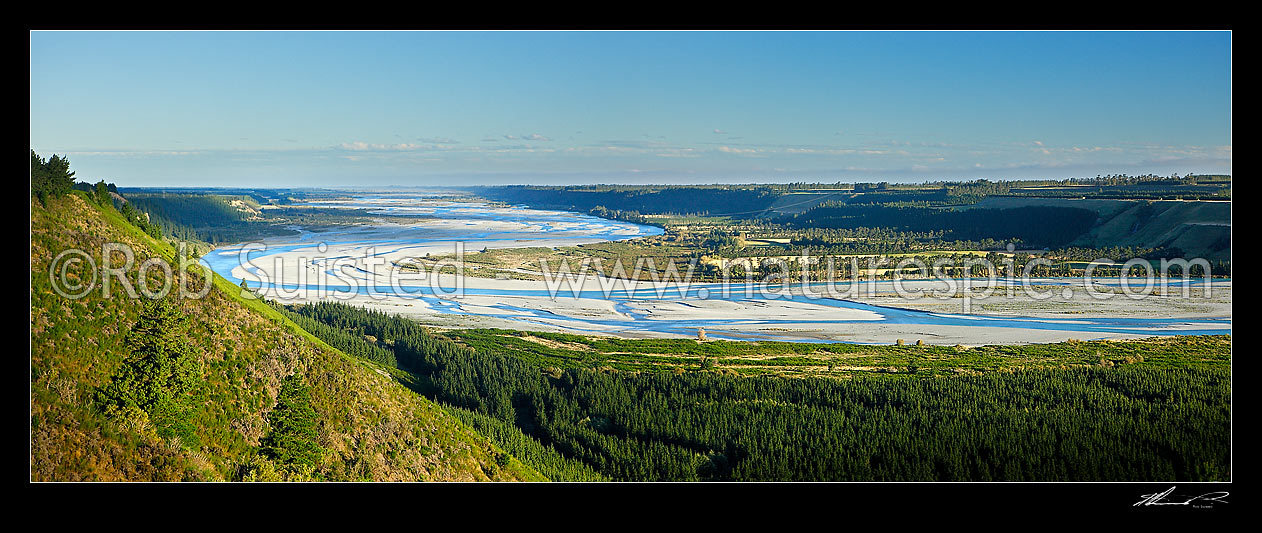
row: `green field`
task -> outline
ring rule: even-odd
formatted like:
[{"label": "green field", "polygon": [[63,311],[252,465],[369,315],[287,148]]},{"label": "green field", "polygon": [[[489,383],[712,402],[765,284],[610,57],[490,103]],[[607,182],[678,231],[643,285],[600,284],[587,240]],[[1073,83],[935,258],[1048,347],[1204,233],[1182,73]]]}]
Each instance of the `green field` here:
[{"label": "green field", "polygon": [[916,346],[913,339],[903,346],[876,346],[841,343],[827,344],[780,342],[739,342],[719,340],[702,342],[690,339],[629,339],[585,336],[557,333],[485,329],[448,330],[444,335],[475,350],[507,354],[540,367],[602,369],[632,372],[653,372],[678,373],[703,369],[731,375],[772,375],[786,377],[812,376],[844,379],[873,374],[924,377],[937,377],[998,371],[1007,372],[1029,369],[1066,369],[1130,365],[1229,369],[1231,336],[1164,337],[1130,341],[1080,341],[1052,344],[979,346]]}]

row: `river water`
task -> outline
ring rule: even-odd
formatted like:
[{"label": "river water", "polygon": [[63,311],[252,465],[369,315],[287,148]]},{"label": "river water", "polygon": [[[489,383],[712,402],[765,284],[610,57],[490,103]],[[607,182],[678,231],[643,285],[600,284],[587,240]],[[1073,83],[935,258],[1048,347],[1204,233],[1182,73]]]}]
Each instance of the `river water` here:
[{"label": "river water", "polygon": [[[565,285],[551,291],[540,282],[484,280],[464,288],[458,298],[441,286],[424,283],[384,284],[371,265],[359,264],[349,271],[357,282],[353,293],[385,295],[388,300],[409,301],[427,313],[452,316],[478,316],[535,327],[541,326],[573,332],[642,336],[649,334],[693,336],[702,327],[710,338],[820,342],[845,339],[816,332],[850,325],[859,330],[873,324],[904,331],[968,328],[1063,332],[1084,339],[1129,336],[1230,333],[1231,316],[1183,318],[1140,318],[1120,316],[1028,317],[930,312],[864,303],[841,297],[811,298],[798,287],[790,291],[733,285],[726,291],[716,284],[691,283],[684,287],[645,286],[607,290]],[[268,261],[304,256],[313,258],[311,269],[332,271],[329,266],[335,260],[363,260],[366,256],[388,261],[452,252],[460,242],[469,252],[489,248],[553,247],[627,239],[662,234],[660,228],[604,219],[576,213],[503,206],[406,194],[367,193],[334,200],[312,201],[301,205],[334,209],[367,209],[371,214],[419,217],[408,221],[385,217],[371,224],[316,231],[297,227],[298,235],[263,239],[264,250],[241,244],[217,248],[202,259],[214,271],[237,284],[243,281],[269,296],[279,290],[310,292],[315,286],[285,272],[283,267],[268,268]],[[1033,286],[1056,292],[1083,282],[1080,278],[1032,280]],[[1096,280],[1097,285],[1118,285],[1117,278]],[[587,307],[562,303],[588,301]],[[813,284],[810,288],[818,293],[823,285]],[[246,265],[240,252],[248,249]],[[264,283],[259,273],[271,274]]]}]

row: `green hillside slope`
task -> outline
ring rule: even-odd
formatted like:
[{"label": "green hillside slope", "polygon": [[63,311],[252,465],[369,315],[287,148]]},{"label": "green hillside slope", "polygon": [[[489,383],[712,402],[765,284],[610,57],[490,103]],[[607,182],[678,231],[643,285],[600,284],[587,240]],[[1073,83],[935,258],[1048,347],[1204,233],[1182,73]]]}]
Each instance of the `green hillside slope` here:
[{"label": "green hillside slope", "polygon": [[1221,201],[1167,201],[1002,197],[990,197],[976,204],[970,208],[1011,208],[1035,206],[1075,207],[1093,210],[1100,215],[1093,227],[1070,243],[1071,246],[1094,247],[1136,246],[1142,248],[1176,248],[1187,258],[1201,257],[1213,261],[1223,261],[1231,259],[1231,203]]},{"label": "green hillside slope", "polygon": [[[131,226],[111,207],[99,207],[75,193],[31,203],[31,253],[30,476],[34,480],[543,480],[541,476],[489,442],[436,405],[398,384],[383,369],[330,348],[263,303],[242,299],[233,285],[215,276],[213,290],[200,300],[168,296],[161,304],[128,297],[114,278],[108,299],[99,285],[80,300],[58,296],[50,282],[50,268],[57,254],[72,247],[86,251],[100,265],[105,242],[126,243],[137,255],[125,278],[138,287],[138,265],[153,255],[175,264],[175,250]],[[89,271],[73,265],[68,269],[70,278],[88,279]],[[147,271],[153,289],[161,286],[159,268]],[[199,288],[204,279],[190,275],[190,287]]]},{"label": "green hillside slope", "polygon": [[1190,257],[1202,257],[1212,260],[1230,260],[1231,206],[1225,202],[1181,202],[1177,201],[1145,202],[1133,202],[1114,216],[1104,220],[1089,232],[1078,239],[1080,244],[1090,246],[1132,246],[1177,248]]}]

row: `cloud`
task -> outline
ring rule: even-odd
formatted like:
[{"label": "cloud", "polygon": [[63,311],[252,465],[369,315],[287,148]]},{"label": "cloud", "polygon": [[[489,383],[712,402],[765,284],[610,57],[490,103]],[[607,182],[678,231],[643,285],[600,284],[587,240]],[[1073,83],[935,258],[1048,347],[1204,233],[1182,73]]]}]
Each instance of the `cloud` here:
[{"label": "cloud", "polygon": [[459,142],[449,140],[445,143],[369,143],[361,141],[346,142],[339,144],[336,148],[341,150],[358,151],[383,152],[411,152],[434,151],[450,151],[459,150],[460,148],[454,145]]},{"label": "cloud", "polygon": [[1231,158],[1195,157],[1161,156],[1141,161],[1137,164],[1144,166],[1153,166],[1165,168],[1174,167],[1187,167],[1188,171],[1203,172],[1227,172],[1231,168],[1232,162]]},{"label": "cloud", "polygon": [[715,128],[713,131],[714,134],[727,134],[728,132]]},{"label": "cloud", "polygon": [[504,139],[511,140],[519,140],[542,141],[551,141],[554,139],[537,133],[530,133],[532,134],[519,136],[517,135],[506,134],[502,136]]},{"label": "cloud", "polygon": [[656,153],[656,157],[671,158],[693,158],[702,156],[700,154],[691,149],[680,149],[669,151]]},{"label": "cloud", "polygon": [[907,151],[900,150],[892,152],[888,150],[850,148],[821,148],[799,147],[790,147],[783,149],[784,153],[793,154],[837,155],[885,155],[893,153],[899,155],[910,155]]},{"label": "cloud", "polygon": [[198,151],[180,151],[158,150],[96,150],[94,151],[68,151],[64,153],[68,155],[93,156],[141,157],[156,156],[183,156],[198,155],[202,153]]},{"label": "cloud", "polygon": [[412,151],[427,150],[437,148],[432,145],[426,145],[410,143],[381,144],[379,143],[368,143],[359,141],[341,143],[338,147],[343,150],[360,151]]},{"label": "cloud", "polygon": [[629,148],[636,148],[648,150],[661,149],[670,145],[664,142],[658,141],[623,140],[614,139],[601,141],[601,145],[592,145],[595,146],[615,146]]}]

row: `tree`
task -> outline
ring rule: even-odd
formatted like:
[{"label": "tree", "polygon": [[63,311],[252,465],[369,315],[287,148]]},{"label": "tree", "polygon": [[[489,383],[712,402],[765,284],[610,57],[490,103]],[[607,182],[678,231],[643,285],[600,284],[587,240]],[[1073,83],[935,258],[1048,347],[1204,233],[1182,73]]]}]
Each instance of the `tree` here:
[{"label": "tree", "polygon": [[93,195],[95,202],[102,207],[111,206],[113,205],[111,196],[107,185],[103,179],[94,186]]},{"label": "tree", "polygon": [[147,419],[161,437],[180,437],[184,443],[195,446],[196,438],[188,421],[195,404],[195,396],[203,380],[203,365],[201,356],[190,347],[185,339],[184,325],[187,319],[177,306],[164,299],[145,303],[141,317],[127,335],[126,343],[130,348],[131,354],[108,384],[97,391],[95,398],[107,415],[132,420]]},{"label": "tree", "polygon": [[41,204],[45,204],[49,198],[63,196],[72,190],[75,182],[73,177],[75,173],[70,171],[68,159],[54,154],[50,159],[45,160],[31,149],[31,185],[32,195],[40,199]]},{"label": "tree", "polygon": [[295,374],[286,378],[282,383],[276,405],[267,417],[272,429],[271,433],[262,441],[262,448],[265,455],[280,464],[301,467],[318,467],[322,461],[323,452],[318,444],[318,432],[316,426],[316,414],[311,405],[309,388],[303,374]]}]

